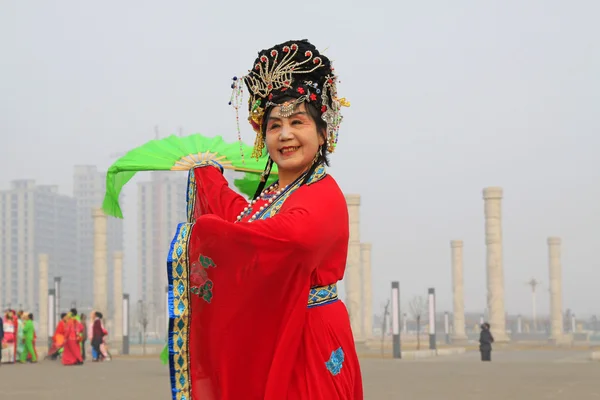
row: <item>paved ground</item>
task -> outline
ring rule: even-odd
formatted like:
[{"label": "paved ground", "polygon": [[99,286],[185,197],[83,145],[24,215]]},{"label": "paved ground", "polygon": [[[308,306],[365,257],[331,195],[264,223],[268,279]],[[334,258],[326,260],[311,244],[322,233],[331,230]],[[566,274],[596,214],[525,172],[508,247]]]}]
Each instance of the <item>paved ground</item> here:
[{"label": "paved ground", "polygon": [[[396,400],[400,399],[419,400],[495,400],[600,399],[600,362],[588,362],[589,352],[562,351],[498,351],[493,354],[494,362],[484,364],[479,362],[477,353],[409,361],[368,358],[362,361],[366,400]],[[123,399],[166,400],[170,399],[167,369],[156,358],[119,358],[109,363],[87,364],[81,367],[63,367],[59,364],[47,361],[36,365],[1,365],[0,370],[0,399],[39,400],[119,400]],[[88,394],[83,395],[81,390],[89,390]]]}]

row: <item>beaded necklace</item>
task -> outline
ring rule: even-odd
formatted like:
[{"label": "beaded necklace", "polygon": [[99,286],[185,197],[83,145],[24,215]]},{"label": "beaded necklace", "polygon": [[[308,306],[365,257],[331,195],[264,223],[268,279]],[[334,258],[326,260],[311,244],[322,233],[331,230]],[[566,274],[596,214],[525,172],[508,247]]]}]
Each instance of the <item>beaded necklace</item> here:
[{"label": "beaded necklace", "polygon": [[[306,175],[309,171],[306,171],[294,181],[288,185],[282,188],[279,187],[279,182],[276,182],[266,189],[262,191],[260,195],[248,204],[236,219],[235,223],[240,222],[254,211],[253,206],[260,200],[266,201],[250,218],[247,222],[252,222],[263,216],[265,212],[269,212],[270,207],[280,208],[283,201],[294,191],[301,186],[301,182],[305,179]],[[309,185],[320,180],[327,175],[325,167],[321,163],[313,172],[307,184]]]},{"label": "beaded necklace", "polygon": [[240,222],[244,218],[252,213],[254,205],[260,200],[265,200],[266,204],[260,207],[249,220],[248,222],[251,222],[257,219],[258,215],[263,211],[271,204],[287,189],[289,185],[283,188],[279,188],[278,181],[268,188],[264,189],[259,196],[250,202],[248,206],[244,208],[244,209],[237,218],[235,222]]}]

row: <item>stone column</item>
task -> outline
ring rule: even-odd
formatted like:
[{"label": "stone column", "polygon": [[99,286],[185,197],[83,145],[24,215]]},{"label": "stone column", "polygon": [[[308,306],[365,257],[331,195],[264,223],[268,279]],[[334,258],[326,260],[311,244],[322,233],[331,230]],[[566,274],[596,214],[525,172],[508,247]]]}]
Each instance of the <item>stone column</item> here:
[{"label": "stone column", "polygon": [[122,349],[123,331],[123,311],[122,306],[123,300],[123,252],[118,251],[114,253],[114,267],[113,276],[114,280],[113,287],[113,302],[114,306],[112,318],[114,322],[113,325],[113,335],[115,342],[115,349]]},{"label": "stone column", "polygon": [[562,283],[561,250],[561,239],[557,237],[550,237],[547,239],[549,254],[549,268],[550,290],[550,307],[551,329],[551,334],[550,339],[556,342],[560,342],[563,338],[564,333],[563,328],[562,299]]},{"label": "stone column", "polygon": [[363,286],[362,295],[363,293],[362,300],[363,322],[364,334],[363,338],[367,340],[372,337],[373,327],[372,295],[372,285],[371,262],[371,251],[372,247],[371,243],[361,243],[361,253],[362,275],[362,288]]},{"label": "stone column", "polygon": [[451,240],[452,266],[453,290],[453,330],[452,339],[456,341],[466,340],[467,338],[465,330],[465,317],[464,294],[463,267],[463,240]]},{"label": "stone column", "polygon": [[355,341],[363,341],[362,321],[363,323],[361,302],[360,263],[361,265],[360,224],[359,210],[360,204],[360,195],[345,195],[349,214],[349,243],[346,272],[345,271],[346,304],[348,309],[352,329]]},{"label": "stone column", "polygon": [[485,221],[485,230],[487,253],[487,281],[489,320],[492,332],[496,342],[505,342],[509,340],[506,330],[504,294],[504,285],[502,243],[502,223],[501,200],[503,196],[502,188],[498,187],[488,187],[483,190]]},{"label": "stone column", "polygon": [[48,337],[48,292],[49,288],[48,283],[48,265],[49,259],[48,254],[39,254],[38,258],[39,268],[39,286],[38,290],[39,302],[38,300],[39,308],[39,316],[34,316],[39,322],[37,332],[38,342],[45,343]]},{"label": "stone column", "polygon": [[107,251],[107,217],[101,208],[93,209],[94,233],[94,262],[93,266],[94,276],[94,290],[93,294],[94,300],[94,309],[102,313],[107,320],[108,318],[108,301],[107,296],[108,292],[107,281],[108,274]]}]

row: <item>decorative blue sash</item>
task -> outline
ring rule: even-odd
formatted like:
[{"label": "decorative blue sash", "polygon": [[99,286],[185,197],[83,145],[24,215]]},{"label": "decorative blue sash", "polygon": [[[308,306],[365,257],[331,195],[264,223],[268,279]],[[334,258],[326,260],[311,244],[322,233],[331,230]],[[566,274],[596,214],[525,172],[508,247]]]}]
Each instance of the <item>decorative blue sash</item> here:
[{"label": "decorative blue sash", "polygon": [[310,308],[327,304],[334,302],[338,300],[337,288],[337,284],[331,284],[324,286],[318,286],[311,288],[309,294],[307,307]]}]

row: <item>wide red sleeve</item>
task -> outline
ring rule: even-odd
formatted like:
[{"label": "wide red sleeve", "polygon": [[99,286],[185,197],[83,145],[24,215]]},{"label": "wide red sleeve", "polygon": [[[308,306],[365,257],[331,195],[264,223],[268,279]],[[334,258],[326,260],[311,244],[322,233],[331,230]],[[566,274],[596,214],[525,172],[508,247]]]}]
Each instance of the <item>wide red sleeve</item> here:
[{"label": "wide red sleeve", "polygon": [[227,181],[218,167],[210,163],[205,163],[196,167],[193,172],[195,182],[191,183],[196,185],[194,204],[192,202],[193,211],[195,220],[202,215],[209,214],[214,214],[222,218],[227,221],[234,221],[240,213],[248,204],[247,200],[242,196],[234,191],[230,188]]},{"label": "wide red sleeve", "polygon": [[347,216],[343,196],[332,196],[329,189],[332,183],[324,180],[309,186],[302,186],[288,198],[280,212],[271,218],[250,223],[231,223],[216,215],[206,215],[198,218],[192,228],[188,252],[191,264],[191,286],[197,288],[191,302],[190,355],[193,400],[203,400],[208,398],[229,399],[278,399],[286,391],[297,356],[306,314],[311,275],[333,243],[347,231]]}]

